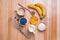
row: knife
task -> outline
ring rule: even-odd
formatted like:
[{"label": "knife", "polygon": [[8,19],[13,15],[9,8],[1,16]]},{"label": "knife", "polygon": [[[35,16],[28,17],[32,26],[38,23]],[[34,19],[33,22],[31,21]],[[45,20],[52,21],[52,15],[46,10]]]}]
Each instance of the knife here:
[{"label": "knife", "polygon": [[22,29],[17,21],[13,18],[10,19],[19,31],[28,39],[31,37]]}]

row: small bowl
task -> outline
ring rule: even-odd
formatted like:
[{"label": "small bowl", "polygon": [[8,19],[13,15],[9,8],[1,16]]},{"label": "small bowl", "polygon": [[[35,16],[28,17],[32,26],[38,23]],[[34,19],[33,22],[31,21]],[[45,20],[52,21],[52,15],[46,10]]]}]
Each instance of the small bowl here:
[{"label": "small bowl", "polygon": [[17,10],[16,11],[19,16],[24,16],[25,14],[25,9],[21,8],[20,8]]},{"label": "small bowl", "polygon": [[32,33],[35,33],[35,25],[31,24],[30,24],[28,28],[28,31]]},{"label": "small bowl", "polygon": [[46,25],[45,24],[41,22],[38,26],[38,30],[43,31],[47,30],[46,29]]},{"label": "small bowl", "polygon": [[23,17],[19,18],[19,23],[21,26],[25,26],[27,22],[27,19]]}]

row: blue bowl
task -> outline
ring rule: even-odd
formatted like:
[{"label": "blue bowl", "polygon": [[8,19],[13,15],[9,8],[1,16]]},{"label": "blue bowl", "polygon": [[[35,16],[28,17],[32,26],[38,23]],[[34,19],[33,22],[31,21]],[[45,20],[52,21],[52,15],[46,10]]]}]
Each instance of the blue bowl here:
[{"label": "blue bowl", "polygon": [[23,17],[21,17],[20,19],[19,17],[19,22],[21,25],[25,25],[27,23],[27,19]]}]

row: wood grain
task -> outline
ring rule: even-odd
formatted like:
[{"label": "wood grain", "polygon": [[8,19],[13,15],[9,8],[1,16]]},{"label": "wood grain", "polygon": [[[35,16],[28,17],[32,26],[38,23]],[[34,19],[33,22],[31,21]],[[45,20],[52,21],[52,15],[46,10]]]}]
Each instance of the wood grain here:
[{"label": "wood grain", "polygon": [[60,5],[60,3],[59,5],[60,1],[59,3],[60,0],[58,0],[57,1],[57,40],[60,40],[60,7],[59,9]]},{"label": "wood grain", "polygon": [[[0,0],[0,40],[60,40],[60,26],[59,28],[60,24],[59,26],[60,21],[58,20],[60,20],[59,16],[60,18],[59,12],[60,14],[59,7],[59,0],[4,0]],[[34,36],[33,34],[28,32],[27,29],[30,23],[28,22],[26,26],[22,28],[24,29],[23,30],[31,36],[31,38],[29,39],[25,38],[25,37],[20,31],[15,28],[15,25],[10,22],[10,18],[13,17],[17,16],[15,12],[13,11],[16,10],[19,8],[18,3],[20,3],[24,6],[27,7],[28,4],[37,3],[42,3],[46,8],[47,12],[46,13],[46,17],[41,21],[40,18],[38,24],[34,25],[36,26],[36,32],[35,30],[36,34]],[[37,27],[40,22],[43,22],[46,24],[46,28],[48,28],[43,32],[41,32],[37,30]],[[25,19],[26,17],[29,22],[29,19],[31,15],[26,9]],[[39,17],[36,11],[35,12],[37,17],[39,18]],[[58,5],[57,6],[57,1],[58,1]],[[30,10],[32,11],[31,8]],[[57,10],[58,10],[58,11],[57,12]],[[28,15],[27,16],[27,14],[28,14]],[[28,16],[29,16],[29,17],[28,18]]]}]

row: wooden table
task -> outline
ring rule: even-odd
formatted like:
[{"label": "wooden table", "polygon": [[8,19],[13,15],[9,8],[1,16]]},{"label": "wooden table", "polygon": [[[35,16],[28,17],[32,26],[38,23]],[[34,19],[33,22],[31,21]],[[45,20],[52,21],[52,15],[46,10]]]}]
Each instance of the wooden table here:
[{"label": "wooden table", "polygon": [[[59,23],[60,23],[59,19],[60,21],[59,16],[60,16],[59,13],[60,13],[59,10],[60,9],[59,4],[59,0],[58,1],[58,6],[57,4],[57,0],[0,0],[0,40],[60,40],[60,33],[59,35],[60,31],[59,32],[60,28],[59,25],[60,27]],[[40,18],[39,21],[39,22],[36,26],[36,32],[35,30],[36,34],[34,35],[32,34],[27,31],[27,28],[29,24],[29,22],[27,23],[26,27],[25,27],[22,29],[32,37],[29,39],[25,38],[25,36],[21,34],[22,33],[18,31],[20,30],[18,30],[13,26],[16,26],[12,24],[9,20],[10,17],[15,17],[16,15],[14,11],[15,10],[17,10],[19,8],[18,3],[20,3],[26,7],[27,7],[28,4],[37,3],[41,3],[45,6],[47,11],[46,16],[42,21],[45,23],[47,28],[46,31],[42,32],[38,31],[37,28],[37,27],[40,22]],[[26,17],[28,21],[29,21],[30,15],[30,14],[27,10],[25,16]],[[36,11],[34,12],[36,12],[36,16],[39,18],[39,17]],[[56,8],[59,7],[58,9]],[[28,13],[29,15],[27,15]],[[58,10],[58,11],[57,12],[57,10]],[[58,16],[57,17],[57,15],[58,15]],[[28,16],[29,16],[29,17],[28,18]]]}]

